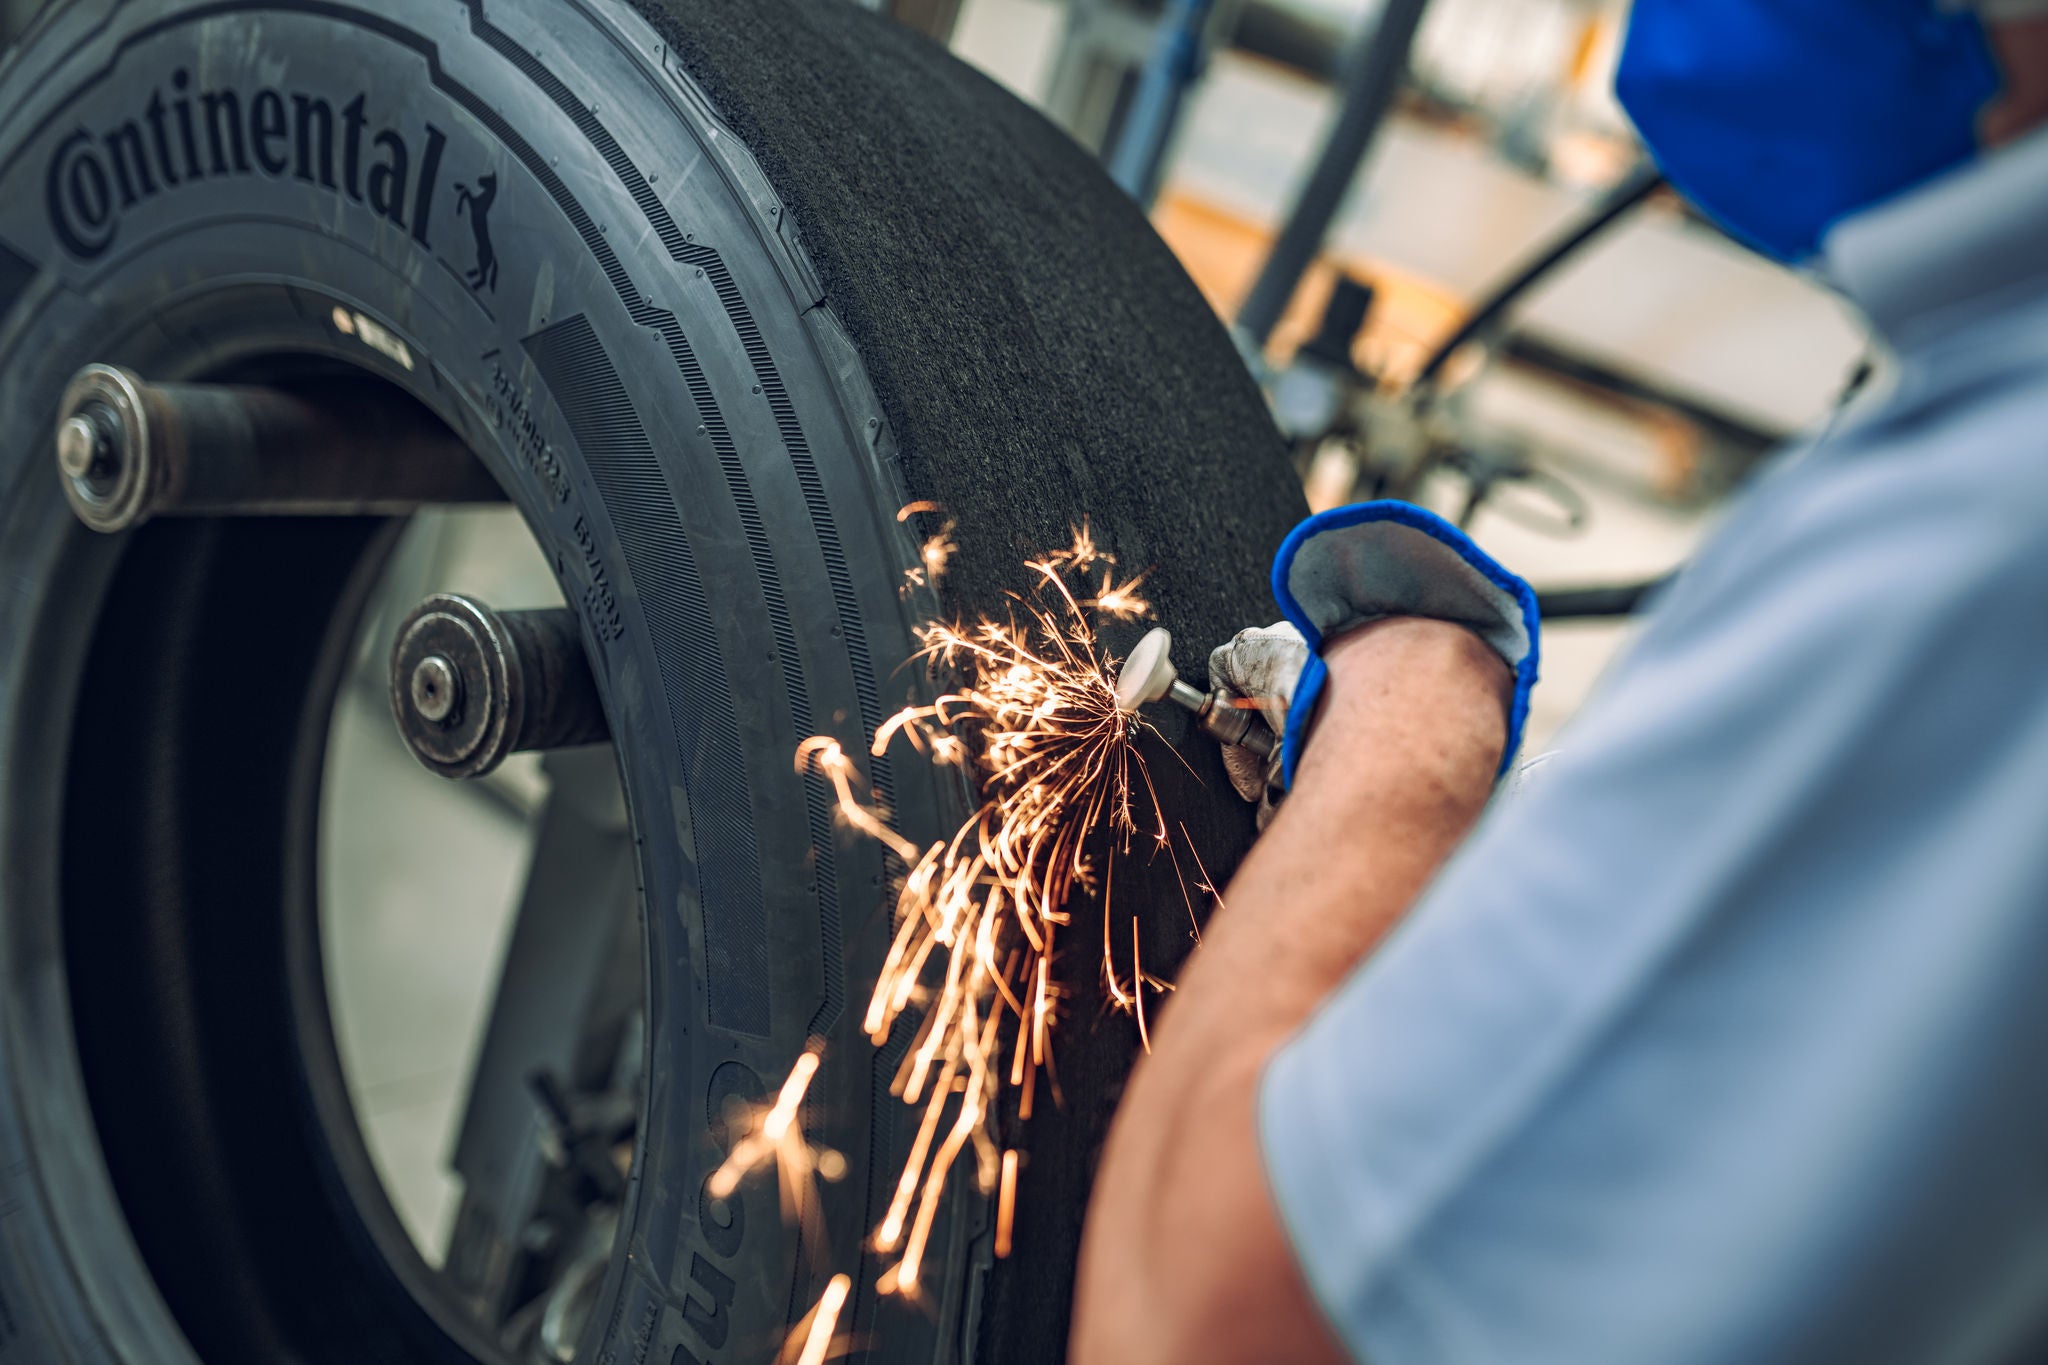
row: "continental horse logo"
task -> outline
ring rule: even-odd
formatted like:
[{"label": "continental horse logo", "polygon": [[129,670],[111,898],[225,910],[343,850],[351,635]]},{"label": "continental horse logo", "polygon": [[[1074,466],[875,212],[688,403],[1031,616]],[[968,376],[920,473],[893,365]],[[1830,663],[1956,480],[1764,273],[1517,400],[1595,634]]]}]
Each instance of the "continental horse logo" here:
[{"label": "continental horse logo", "polygon": [[[430,121],[416,128],[382,126],[373,119],[363,92],[342,101],[274,88],[193,90],[191,74],[181,67],[170,74],[169,90],[154,86],[137,116],[98,130],[78,127],[58,141],[45,172],[46,207],[54,235],[67,253],[82,261],[97,259],[113,247],[128,213],[185,185],[226,178],[292,179],[330,191],[379,214],[430,252],[447,135]],[[472,291],[495,290],[498,268],[488,219],[499,188],[494,171],[455,187],[457,214],[467,219],[474,239],[475,263],[464,275]]]},{"label": "continental horse logo", "polygon": [[497,194],[497,178],[494,172],[478,175],[476,191],[461,183],[457,183],[457,213],[469,219],[474,239],[476,264],[464,275],[473,292],[487,288],[495,292],[498,270],[498,262],[490,234],[489,213]]}]

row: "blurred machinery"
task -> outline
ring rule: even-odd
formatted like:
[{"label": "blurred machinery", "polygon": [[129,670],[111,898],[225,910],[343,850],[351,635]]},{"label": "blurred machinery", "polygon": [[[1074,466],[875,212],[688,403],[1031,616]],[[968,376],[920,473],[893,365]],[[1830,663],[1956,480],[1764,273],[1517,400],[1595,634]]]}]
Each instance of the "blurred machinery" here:
[{"label": "blurred machinery", "polygon": [[1347,276],[1338,280],[1318,331],[1269,382],[1277,420],[1296,449],[1298,466],[1306,478],[1312,464],[1333,442],[1342,448],[1355,472],[1345,498],[1416,498],[1423,481],[1440,468],[1462,475],[1469,488],[1457,520],[1465,525],[1491,498],[1503,513],[1534,528],[1570,535],[1585,527],[1585,503],[1569,485],[1536,465],[1525,450],[1499,440],[1476,441],[1443,393],[1452,360],[1470,347],[1491,348],[1501,340],[1514,303],[1664,184],[1647,164],[1626,176],[1580,220],[1511,273],[1423,363],[1413,380],[1396,397],[1383,395],[1380,379],[1357,368],[1353,357],[1374,298],[1371,285]]},{"label": "blurred machinery", "polygon": [[926,34],[943,43],[950,39],[962,5],[962,0],[858,0],[863,6],[889,15],[899,22]]},{"label": "blurred machinery", "polygon": [[1115,154],[1144,71],[1157,52],[1183,41],[1191,18],[1195,21],[1196,49],[1190,56],[1187,82],[1198,76],[1202,58],[1215,44],[1232,40],[1246,0],[1213,0],[1195,5],[1173,0],[1071,0],[1043,101],[1044,110],[1084,145],[1108,158]]}]

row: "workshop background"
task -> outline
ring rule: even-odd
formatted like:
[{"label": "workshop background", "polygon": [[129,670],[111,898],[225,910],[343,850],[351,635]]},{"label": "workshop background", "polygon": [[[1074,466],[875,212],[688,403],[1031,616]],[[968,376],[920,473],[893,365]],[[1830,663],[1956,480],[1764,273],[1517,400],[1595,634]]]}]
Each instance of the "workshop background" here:
[{"label": "workshop background", "polygon": [[[1566,260],[1444,369],[1440,399],[1421,415],[1401,395],[1434,350],[1504,280],[1638,173],[1640,151],[1610,91],[1624,0],[1435,0],[1415,33],[1409,67],[1303,280],[1257,352],[1317,508],[1391,485],[1468,524],[1482,546],[1543,590],[1625,586],[1652,581],[1684,560],[1751,469],[1781,442],[1822,422],[1866,364],[1866,336],[1825,288],[1755,257],[1655,193]],[[448,1170],[466,1087],[535,840],[629,840],[607,755],[520,756],[486,782],[450,784],[422,771],[392,730],[380,643],[404,607],[430,588],[534,607],[557,601],[552,577],[510,509],[426,514],[411,530],[335,725],[322,846],[326,969],[344,1067],[375,1161],[428,1259],[444,1254],[461,1191]],[[1225,320],[1239,320],[1367,57],[1365,37],[1410,9],[1405,0],[1167,0],[878,0],[1037,106],[1102,156],[1150,204],[1155,224]],[[1551,625],[1526,752],[1550,748],[1629,632],[1624,617]],[[582,787],[574,820],[536,829],[549,788]],[[0,21],[16,32],[36,6],[0,0]],[[1147,66],[1193,79],[1145,86]],[[589,894],[634,896],[631,880]]]}]

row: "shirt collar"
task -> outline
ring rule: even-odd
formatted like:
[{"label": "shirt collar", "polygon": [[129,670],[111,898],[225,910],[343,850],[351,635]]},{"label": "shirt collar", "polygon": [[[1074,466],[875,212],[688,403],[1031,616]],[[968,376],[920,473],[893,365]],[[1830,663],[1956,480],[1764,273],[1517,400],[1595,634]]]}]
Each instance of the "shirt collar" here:
[{"label": "shirt collar", "polygon": [[2048,289],[2048,129],[2038,129],[2019,141],[1967,163],[1904,195],[1845,219],[1829,232],[1823,246],[1822,273],[1858,305],[1893,349],[1904,353],[1936,341],[1971,321]]}]

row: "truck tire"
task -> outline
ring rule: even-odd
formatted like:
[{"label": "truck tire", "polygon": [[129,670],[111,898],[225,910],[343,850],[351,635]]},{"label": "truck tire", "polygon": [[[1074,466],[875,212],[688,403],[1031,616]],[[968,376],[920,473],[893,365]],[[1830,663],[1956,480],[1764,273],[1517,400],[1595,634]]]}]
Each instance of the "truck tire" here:
[{"label": "truck tire", "polygon": [[[616,1250],[578,1360],[671,1364],[768,1360],[835,1269],[856,1273],[846,1325],[869,1360],[1047,1362],[1061,1358],[1081,1214],[1096,1151],[1136,1044],[1129,1021],[1097,1011],[1089,955],[1065,963],[1077,1001],[1059,1053],[1066,1106],[1033,1122],[1013,1258],[992,1259],[987,1208],[964,1186],[941,1228],[921,1304],[879,1297],[865,1244],[911,1135],[858,1018],[891,931],[889,871],[876,848],[835,827],[827,789],[793,771],[796,743],[829,732],[860,754],[878,723],[929,686],[909,661],[919,620],[987,610],[1084,514],[1127,566],[1148,566],[1161,620],[1194,646],[1266,616],[1265,566],[1301,506],[1281,444],[1225,333],[1142,217],[1062,133],[929,41],[834,0],[76,0],[46,11],[0,67],[0,1361],[8,1365],[339,1365],[490,1360],[492,1347],[408,1293],[348,1185],[304,1068],[304,1009],[283,985],[297,941],[278,908],[310,894],[306,851],[334,653],[390,527],[366,518],[163,519],[114,538],[89,534],[68,514],[47,439],[68,376],[97,360],[159,379],[283,382],[347,370],[427,408],[485,462],[552,561],[605,697],[639,851],[648,1021],[642,1124]],[[828,1246],[807,1245],[779,1218],[773,1182],[712,1202],[726,1099],[769,1093],[811,1037],[828,1047],[804,1120],[851,1168],[824,1196]],[[1189,762],[1153,765],[1210,872],[1224,877],[1252,835],[1211,748],[1161,721]],[[918,764],[875,760],[868,775],[912,838],[933,838],[961,818],[968,793]],[[962,548],[936,593],[908,584],[919,543],[895,511],[918,498],[945,504]],[[1148,961],[1172,961],[1189,939],[1179,886],[1163,864],[1118,886],[1147,909]]]}]

